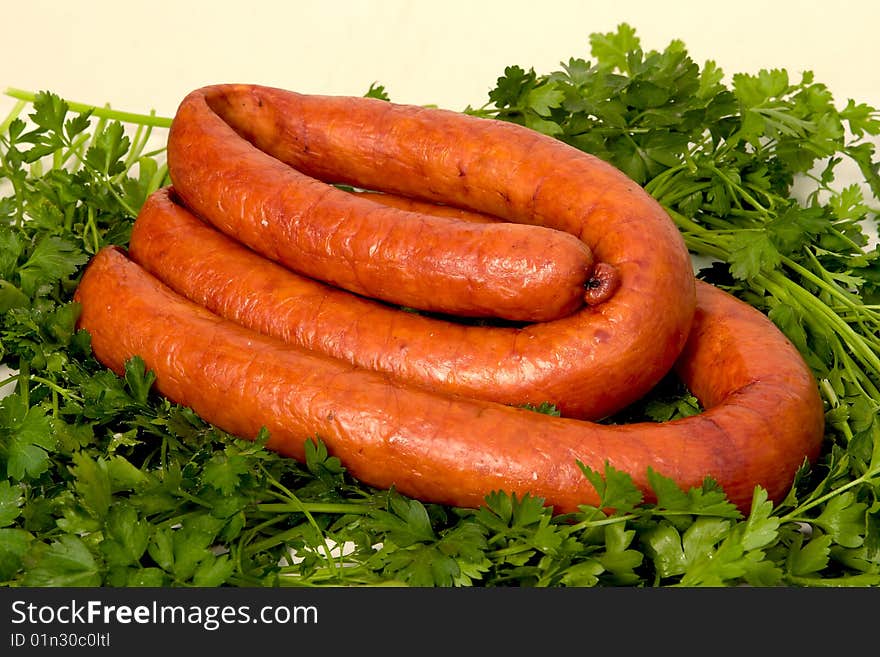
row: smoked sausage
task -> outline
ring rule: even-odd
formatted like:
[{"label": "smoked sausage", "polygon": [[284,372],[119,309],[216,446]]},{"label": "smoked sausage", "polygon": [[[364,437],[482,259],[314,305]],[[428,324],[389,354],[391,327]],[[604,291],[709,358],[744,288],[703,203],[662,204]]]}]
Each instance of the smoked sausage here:
[{"label": "smoked sausage", "polygon": [[[530,324],[524,327],[471,324],[407,312],[298,275],[244,247],[183,208],[172,188],[162,188],[147,198],[134,224],[129,243],[130,257],[177,292],[216,313],[258,331],[366,368],[385,372],[407,382],[480,399],[513,405],[552,403],[566,416],[598,420],[633,402],[650,380],[641,373],[640,367],[657,376],[652,364],[621,353],[619,349],[600,349],[603,340],[625,344],[625,340],[615,340],[611,331],[620,329],[615,316],[599,306],[590,314],[581,313],[555,322]],[[408,199],[385,194],[370,194],[382,202],[409,205]],[[462,211],[421,203],[425,210],[458,214]],[[461,220],[484,221],[472,213]],[[619,374],[615,366],[629,370]]]},{"label": "smoked sausage", "polygon": [[81,308],[77,326],[89,332],[94,357],[119,374],[128,358],[139,354],[156,377],[156,390],[173,401],[191,408],[204,419],[242,438],[254,438],[263,427],[270,431],[269,448],[298,459],[304,458],[304,442],[318,436],[360,482],[382,488],[392,487],[420,500],[464,507],[478,507],[493,490],[536,495],[560,513],[576,511],[579,505],[600,503],[595,490],[582,473],[578,461],[600,472],[606,463],[629,474],[651,502],[648,468],[673,479],[684,488],[701,485],[707,476],[716,480],[732,502],[747,513],[755,485],[764,486],[771,500],[778,501],[788,492],[797,468],[818,456],[823,436],[823,407],[813,376],[795,348],[763,314],[720,289],[701,282],[696,285],[697,304],[692,328],[676,369],[707,410],[697,415],[669,422],[604,425],[439,393],[403,384],[387,376],[303,349],[239,326],[178,295],[131,260],[118,247],[106,247],[88,265],[74,295]]},{"label": "smoked sausage", "polygon": [[255,250],[300,273],[367,297],[432,312],[471,317],[494,317],[527,322],[547,321],[569,315],[584,305],[587,295],[594,262],[589,248],[576,237],[555,229],[502,222],[462,222],[435,213],[427,214],[386,204],[367,203],[362,196],[342,191],[295,170],[239,137],[221,118],[204,106],[206,117],[190,117],[184,108],[177,115],[167,154],[170,174],[182,197],[197,214]]},{"label": "smoked sausage", "polygon": [[[641,397],[666,375],[685,343],[695,307],[693,267],[682,237],[665,211],[637,184],[609,164],[553,138],[510,123],[443,110],[396,104],[375,99],[308,95],[262,86],[229,84],[206,87],[191,92],[182,100],[169,131],[167,155],[170,178],[183,205],[256,251],[298,269],[277,251],[299,231],[316,238],[317,251],[338,237],[352,250],[339,258],[311,251],[308,260],[330,270],[316,277],[335,286],[353,262],[373,263],[373,246],[378,244],[403,253],[423,238],[421,214],[413,213],[390,234],[378,209],[363,198],[348,199],[328,224],[313,220],[312,210],[354,195],[327,186],[331,183],[389,193],[490,215],[511,223],[539,226],[571,234],[588,246],[601,278],[597,287],[579,295],[601,300],[569,315],[486,345],[485,361],[504,356],[509,366],[498,368],[493,376],[506,387],[520,385],[535,392],[539,401],[563,399],[587,369],[592,382],[576,391],[565,412],[577,417],[600,417]],[[428,259],[442,253],[444,262],[458,261],[460,247],[446,233],[429,239]],[[435,275],[423,268],[424,259],[406,259],[416,289]],[[440,353],[438,364],[456,379],[466,377]],[[281,231],[266,235],[264,223]],[[300,184],[302,175],[314,180]]]}]

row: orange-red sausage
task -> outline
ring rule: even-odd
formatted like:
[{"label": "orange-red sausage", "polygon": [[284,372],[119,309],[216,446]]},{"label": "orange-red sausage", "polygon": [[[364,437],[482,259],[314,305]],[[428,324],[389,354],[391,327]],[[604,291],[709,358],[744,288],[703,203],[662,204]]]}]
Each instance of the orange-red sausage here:
[{"label": "orange-red sausage", "polygon": [[[361,198],[369,199],[384,205],[414,212],[454,218],[464,222],[481,223],[490,223],[503,221],[496,217],[482,213],[401,196],[394,194],[366,191],[358,191]],[[620,278],[616,269],[610,264],[604,262],[594,263],[591,275],[585,283],[584,300],[588,305],[597,305],[606,301],[615,293],[620,283]]]},{"label": "orange-red sausage", "polygon": [[[181,102],[170,129],[167,152],[170,177],[184,205],[264,255],[286,240],[279,238],[266,245],[260,233],[261,222],[297,225],[302,214],[331,196],[303,202],[301,186],[288,184],[291,176],[308,175],[320,180],[411,197],[488,214],[512,222],[538,225],[570,233],[585,243],[613,282],[610,298],[516,336],[512,354],[509,340],[487,345],[484,359],[503,358],[510,364],[495,374],[504,386],[520,384],[544,401],[569,397],[570,383],[588,367],[594,383],[575,393],[566,410],[572,415],[597,417],[640,398],[665,376],[684,345],[695,307],[693,267],[682,237],[666,213],[642,188],[611,165],[552,138],[516,125],[442,110],[394,104],[374,99],[307,95],[254,85],[218,85],[193,91]],[[356,261],[369,263],[372,245],[387,244],[384,230],[369,227],[378,210],[365,199],[354,198],[360,203],[337,225],[353,252],[341,260],[325,263],[329,269]],[[456,245],[441,240],[430,244],[430,254],[456,253]],[[418,238],[420,228],[402,225],[396,235],[405,243]],[[432,278],[413,261],[414,284],[418,287]],[[449,362],[448,354],[438,354],[439,368]],[[335,282],[333,274],[320,280]]]},{"label": "orange-red sausage", "polygon": [[194,107],[192,95],[179,110],[169,135],[167,156],[170,175],[183,199],[199,215],[257,251],[295,271],[359,294],[422,310],[470,317],[494,317],[529,322],[553,320],[576,312],[591,296],[586,294],[594,263],[589,247],[575,237],[560,230],[501,222],[463,222],[433,213],[428,215],[386,204],[367,203],[363,196],[344,192],[293,169],[242,139],[204,102]]},{"label": "orange-red sausage", "polygon": [[422,500],[460,506],[479,506],[489,492],[500,490],[538,495],[559,512],[575,511],[579,504],[598,504],[597,496],[576,462],[601,470],[606,462],[630,474],[649,500],[648,468],[675,479],[682,487],[699,486],[707,476],[715,479],[739,508],[747,512],[755,485],[763,486],[773,501],[786,495],[798,466],[817,457],[823,436],[823,409],[815,381],[798,352],[763,314],[717,288],[699,282],[694,326],[678,365],[679,373],[708,410],[696,416],[661,424],[601,425],[427,391],[394,382],[390,377],[283,343],[223,319],[171,291],[117,249],[108,247],[91,260],[74,296],[82,306],[78,326],[90,332],[94,356],[119,374],[128,358],[139,354],[156,377],[158,391],[233,434],[250,439],[264,426],[270,433],[269,448],[302,460],[305,441],[319,436],[357,479],[370,486],[391,487]]},{"label": "orange-red sausage", "polygon": [[[177,202],[171,188],[162,188],[148,197],[133,226],[129,245],[130,257],[179,293],[218,314],[253,329],[365,368],[386,372],[407,382],[471,397],[514,405],[553,403],[566,416],[597,419],[617,411],[635,398],[647,381],[640,377],[641,369],[654,372],[651,362],[642,363],[611,350],[602,350],[603,344],[581,329],[586,322],[602,322],[601,310],[550,323],[531,324],[523,328],[473,325],[406,312],[296,274],[246,248],[198,218]],[[610,333],[623,327],[608,326],[606,340],[626,344]],[[409,203],[406,199],[388,197],[382,202]],[[631,368],[629,372],[612,370],[615,366]],[[620,355],[621,364],[610,361]],[[626,382],[637,381],[629,390]]]}]

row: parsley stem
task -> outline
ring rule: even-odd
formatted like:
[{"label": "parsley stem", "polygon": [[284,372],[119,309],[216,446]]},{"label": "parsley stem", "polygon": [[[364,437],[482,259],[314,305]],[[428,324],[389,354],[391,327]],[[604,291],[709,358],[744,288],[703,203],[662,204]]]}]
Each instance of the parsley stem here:
[{"label": "parsley stem", "polygon": [[367,514],[372,510],[372,506],[347,503],[338,503],[304,502],[298,501],[294,503],[263,503],[256,506],[257,510],[275,513],[303,513],[307,512],[311,513],[348,514]]},{"label": "parsley stem", "polygon": [[98,137],[105,132],[108,119],[106,116],[100,115],[92,115],[94,116],[98,116],[98,120],[93,127],[91,138],[89,144],[89,148],[96,147],[98,146]]},{"label": "parsley stem", "polygon": [[[271,548],[283,545],[293,540],[300,539],[303,535],[303,531],[301,527],[297,526],[282,532],[276,533],[260,541],[248,544],[244,549],[245,554],[251,554],[264,551]],[[331,552],[321,531],[322,542],[325,547],[325,554],[329,557]]]},{"label": "parsley stem", "polygon": [[665,204],[662,204],[664,209],[679,227],[681,230],[689,232],[703,234],[712,232],[711,231],[690,218],[682,214],[677,212]]},{"label": "parsley stem", "polygon": [[635,514],[625,514],[627,515],[603,516],[598,519],[587,519],[570,526],[570,529],[572,533],[587,529],[610,525],[631,520],[636,520],[639,516]]},{"label": "parsley stem", "polygon": [[645,183],[644,190],[658,200],[663,197],[668,186],[674,179],[675,175],[680,172],[688,169],[687,164],[680,164],[676,166],[668,168],[655,176]]},{"label": "parsley stem", "polygon": [[30,375],[30,379],[32,382],[42,384],[54,392],[63,397],[70,400],[82,402],[83,398],[68,390],[58,385],[54,382],[41,376],[35,375]]},{"label": "parsley stem", "polygon": [[[803,515],[807,511],[818,506],[839,495],[843,492],[850,489],[863,484],[870,483],[872,479],[880,477],[880,467],[874,467],[864,473],[860,476],[836,487],[821,496],[806,502],[797,507],[787,514],[780,517],[780,522],[804,522],[810,524],[814,520]],[[875,436],[875,440],[880,438],[880,436]]]},{"label": "parsley stem", "polygon": [[53,165],[53,169],[59,169],[67,164],[71,158],[79,160],[82,154],[82,150],[85,143],[89,138],[88,134],[82,133],[75,136],[75,139],[69,141],[67,148],[56,152],[56,159]]},{"label": "parsley stem", "polygon": [[[109,109],[109,106],[99,107],[94,105],[65,100],[70,109],[78,113],[90,112],[97,117],[111,120],[115,120],[125,123],[163,128],[170,127],[172,119],[168,117],[157,116],[153,113],[149,114],[135,113]],[[5,95],[23,101],[34,102],[39,94],[29,91],[10,87],[5,90]]]},{"label": "parsley stem", "polygon": [[176,492],[184,499],[197,505],[206,508],[213,508],[213,505],[209,503],[204,501],[185,490],[182,489]]},{"label": "parsley stem", "polygon": [[[811,293],[784,276],[783,272],[775,271],[770,274],[759,276],[759,282],[776,292],[776,296],[783,299],[793,297],[797,299],[807,311],[805,317],[823,316],[843,340],[844,344],[858,357],[871,368],[875,376],[880,377],[880,356],[871,349],[857,332],[828,306]],[[872,384],[872,395],[876,396],[880,394]]]},{"label": "parsley stem", "polygon": [[[281,567],[279,571],[278,585],[296,587],[336,586],[340,575],[341,569],[337,567],[329,568],[311,568],[307,574],[302,573],[298,568],[290,567]],[[379,580],[369,570],[362,575],[363,564],[354,562],[350,560],[344,569],[346,584],[362,587],[369,586],[386,588],[391,587],[404,587],[409,586],[406,582],[394,579],[383,579]],[[351,568],[355,565],[361,566],[357,568]]]},{"label": "parsley stem", "polygon": [[260,533],[264,530],[288,519],[283,515],[277,515],[249,528],[247,532],[243,533],[239,541],[239,547],[237,551],[237,559],[241,564],[241,559],[244,554],[260,551],[269,547],[273,547],[277,544],[284,542],[272,543],[265,540],[261,542],[267,544],[262,547],[252,548],[254,547],[246,547],[252,538]]},{"label": "parsley stem", "polygon": [[297,505],[319,537],[325,551],[325,555],[328,563],[332,563],[332,554],[326,539],[326,535],[317,523],[314,518],[311,511],[300,501],[296,495],[275,478],[261,465],[261,469],[270,484],[274,485],[277,488],[295,505]]},{"label": "parsley stem", "polygon": [[4,120],[0,124],[0,135],[5,134],[8,130],[12,122],[20,115],[27,103],[24,101],[19,100],[14,105],[12,109]]},{"label": "parsley stem", "polygon": [[131,146],[125,160],[123,172],[117,176],[117,180],[133,167],[144,147],[152,129],[142,124],[138,124],[131,142]]},{"label": "parsley stem", "polygon": [[857,252],[861,251],[864,247],[858,244],[850,238],[847,234],[833,226],[829,230],[836,238],[841,240],[845,242],[853,251]]},{"label": "parsley stem", "polygon": [[[787,266],[795,271],[805,279],[813,283],[818,287],[840,301],[847,307],[854,310],[861,310],[867,308],[851,295],[840,289],[839,285],[826,277],[820,277],[787,256],[782,256],[782,262]],[[811,251],[807,251],[807,255],[817,266],[821,267],[815,258],[815,256]],[[875,313],[868,313],[872,315]]]},{"label": "parsley stem", "polygon": [[740,198],[747,201],[752,207],[763,213],[767,213],[768,209],[759,202],[742,186],[729,178],[726,173],[714,164],[710,166],[710,171],[715,174],[729,191],[732,199],[738,207],[742,207]]},{"label": "parsley stem", "polygon": [[694,183],[688,186],[683,186],[662,196],[662,203],[665,205],[673,205],[690,196],[697,193],[711,188],[713,185],[711,181],[706,181],[701,183]]},{"label": "parsley stem", "polygon": [[87,214],[88,218],[86,224],[85,231],[91,235],[92,239],[92,244],[90,245],[91,253],[97,253],[100,248],[101,240],[97,224],[95,220],[95,214],[94,207],[90,205],[87,210]]},{"label": "parsley stem", "polygon": [[29,396],[30,388],[29,382],[30,378],[30,365],[29,361],[23,358],[19,358],[18,379],[18,393],[25,407],[30,407],[30,400]]}]

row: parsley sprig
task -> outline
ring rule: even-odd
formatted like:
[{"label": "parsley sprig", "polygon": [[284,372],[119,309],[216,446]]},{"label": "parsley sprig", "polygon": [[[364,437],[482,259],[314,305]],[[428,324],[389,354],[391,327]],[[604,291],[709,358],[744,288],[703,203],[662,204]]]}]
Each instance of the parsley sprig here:
[{"label": "parsley sprig", "polygon": [[[678,40],[662,51],[644,51],[633,29],[624,23],[614,33],[590,35],[592,61],[572,57],[559,71],[543,74],[508,66],[482,106],[464,111],[521,123],[609,160],[639,182],[671,213],[701,268],[699,274],[767,312],[804,354],[820,382],[828,413],[826,448],[818,466],[801,469],[787,498],[775,506],[758,487],[749,513],[741,514],[712,480],[685,491],[656,471],[648,474],[657,501],[648,504],[625,472],[582,468],[602,502],[561,517],[533,497],[494,492],[478,510],[443,507],[363,485],[314,437],[301,464],[265,450],[266,434],[253,441],[238,440],[153,392],[153,375],[134,357],[119,378],[93,359],[87,335],[76,331],[72,292],[88,258],[106,244],[126,245],[135,213],[149,193],[168,181],[162,141],[169,119],[67,101],[49,92],[7,91],[18,102],[0,126],[0,354],[2,361],[0,412],[0,581],[5,585],[76,586],[726,586],[730,585],[873,586],[880,584],[880,538],[877,503],[880,486],[879,366],[880,269],[875,236],[879,182],[874,138],[880,131],[879,110],[851,100],[838,108],[829,90],[807,73],[794,82],[783,69],[726,77],[712,61],[698,67]],[[666,420],[699,412],[699,404],[672,375],[650,395],[611,421]],[[849,165],[859,182],[840,186],[838,177]],[[388,99],[385,87],[374,83],[366,94]],[[556,414],[544,404],[533,411]]]}]

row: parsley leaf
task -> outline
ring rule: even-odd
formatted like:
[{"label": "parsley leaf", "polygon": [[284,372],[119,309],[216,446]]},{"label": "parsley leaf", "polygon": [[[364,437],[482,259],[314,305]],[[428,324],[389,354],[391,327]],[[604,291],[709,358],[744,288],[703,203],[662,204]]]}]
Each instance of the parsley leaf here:
[{"label": "parsley leaf", "polygon": [[73,535],[66,534],[48,544],[38,544],[25,559],[29,567],[23,579],[24,584],[28,586],[51,587],[93,587],[101,584],[100,564],[82,539]]},{"label": "parsley leaf", "polygon": [[78,268],[86,262],[88,258],[79,248],[64,239],[53,236],[48,236],[39,240],[35,245],[30,255],[18,271],[22,292],[29,296],[33,295],[38,285],[52,284],[61,279],[70,276],[76,272]]},{"label": "parsley leaf", "polygon": [[630,474],[616,469],[611,464],[606,464],[602,473],[594,470],[582,463],[577,463],[601,497],[600,507],[612,508],[620,512],[627,512],[643,502],[643,496],[641,492],[635,485]]},{"label": "parsley leaf", "polygon": [[12,524],[20,514],[20,508],[24,502],[21,489],[6,479],[6,481],[0,481],[0,527],[6,527]]},{"label": "parsley leaf", "polygon": [[50,453],[55,447],[56,441],[52,434],[49,417],[41,406],[29,406],[20,394],[14,393],[0,399],[0,453],[5,463],[5,474],[16,481],[35,479],[48,470],[50,465]]},{"label": "parsley leaf", "polygon": [[768,234],[762,231],[740,232],[731,238],[729,260],[731,273],[735,278],[743,280],[752,280],[765,270],[772,269],[778,266],[781,262],[781,255]]}]

